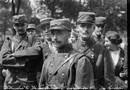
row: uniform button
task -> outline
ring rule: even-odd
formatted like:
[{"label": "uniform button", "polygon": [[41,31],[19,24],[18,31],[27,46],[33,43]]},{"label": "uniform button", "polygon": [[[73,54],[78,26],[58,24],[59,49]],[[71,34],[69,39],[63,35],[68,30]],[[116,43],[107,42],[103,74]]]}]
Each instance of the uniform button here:
[{"label": "uniform button", "polygon": [[62,76],[64,76],[64,73],[62,73]]},{"label": "uniform button", "polygon": [[52,64],[49,66],[53,67],[53,64]]},{"label": "uniform button", "polygon": [[65,66],[65,65],[66,64],[62,65]]},{"label": "uniform button", "polygon": [[81,51],[81,49],[78,50]]},{"label": "uniform button", "polygon": [[94,58],[94,55],[92,53],[91,58]]},{"label": "uniform button", "polygon": [[67,56],[64,57],[67,58]]},{"label": "uniform button", "polygon": [[51,72],[49,72],[49,75],[51,75]]}]

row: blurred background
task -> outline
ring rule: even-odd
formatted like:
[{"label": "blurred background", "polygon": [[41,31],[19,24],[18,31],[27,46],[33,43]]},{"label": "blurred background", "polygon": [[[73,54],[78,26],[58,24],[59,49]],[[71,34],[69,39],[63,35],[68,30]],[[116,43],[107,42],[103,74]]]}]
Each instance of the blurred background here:
[{"label": "blurred background", "polygon": [[57,18],[69,18],[71,21],[72,25],[74,25],[76,21],[77,17],[79,11],[91,11],[96,13],[96,16],[106,16],[108,20],[107,21],[107,26],[106,31],[109,30],[114,30],[119,32],[125,42],[127,42],[127,0],[0,0],[0,45],[2,45],[4,39],[8,36],[10,37],[14,35],[15,33],[15,32],[12,28],[12,16],[15,15],[19,14],[23,14],[23,13],[27,15],[28,20],[31,18],[33,18],[32,22],[36,24],[37,26],[40,22],[39,23],[39,19],[48,17]]}]

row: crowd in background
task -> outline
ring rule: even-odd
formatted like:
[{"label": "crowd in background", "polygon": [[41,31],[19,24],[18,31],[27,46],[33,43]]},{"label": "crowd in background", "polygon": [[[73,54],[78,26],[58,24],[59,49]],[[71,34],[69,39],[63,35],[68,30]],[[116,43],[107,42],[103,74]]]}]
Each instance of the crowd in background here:
[{"label": "crowd in background", "polygon": [[[54,19],[50,17],[46,18],[40,20],[40,24],[36,26],[34,23],[27,23],[26,15],[17,15],[13,16],[13,27],[16,31],[16,35],[12,36],[11,38],[7,37],[1,46],[0,57],[0,88],[8,89],[13,88],[44,88],[48,89],[48,88],[52,89],[63,88],[77,88],[75,89],[84,88],[96,89],[103,88],[110,88],[127,89],[128,85],[127,56],[127,43],[124,43],[119,33],[113,30],[105,31],[107,24],[106,22],[107,18],[101,16],[97,18],[94,12],[79,12],[75,25],[72,25],[69,19],[63,18],[65,19]],[[40,29],[41,33],[37,33]],[[70,58],[74,58],[73,60]]]}]

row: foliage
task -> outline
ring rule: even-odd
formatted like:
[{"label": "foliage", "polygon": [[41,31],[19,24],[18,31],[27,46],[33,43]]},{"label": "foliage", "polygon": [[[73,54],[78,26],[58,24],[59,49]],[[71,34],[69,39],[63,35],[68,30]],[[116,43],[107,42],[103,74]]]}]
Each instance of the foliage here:
[{"label": "foliage", "polygon": [[[79,11],[91,11],[96,13],[96,16],[106,16],[108,20],[107,21],[107,30],[116,30],[122,32],[126,31],[127,29],[127,0],[85,0],[81,3],[82,0],[34,0],[39,2],[34,2],[38,5],[33,10],[31,6],[30,8],[30,4],[29,0],[21,0],[20,8],[19,13],[19,14],[24,13],[27,15],[27,18],[30,18],[31,14],[33,14],[33,16],[40,17],[44,18],[51,15],[51,17],[55,18],[59,18],[59,17],[55,17],[59,15],[60,17],[61,18],[69,18],[72,20],[76,21],[77,16]],[[9,28],[10,26],[11,28],[11,21],[12,17],[11,12],[12,14],[11,2],[4,2],[10,0],[0,0],[0,31],[3,32]],[[17,4],[19,0],[16,0],[16,2]]]},{"label": "foliage", "polygon": [[76,0],[45,0],[45,2],[44,2],[48,7],[51,11],[52,13],[52,17],[54,18],[56,11],[56,6],[57,6],[63,11],[61,15],[68,18],[76,20],[77,16],[79,11],[92,11],[96,13],[96,16],[106,16],[108,20],[107,25],[107,30],[115,30],[120,31],[122,32],[127,30],[127,0],[83,0],[88,2],[85,3],[83,4],[80,3],[80,0],[79,1],[78,3]]},{"label": "foliage", "polygon": [[[4,33],[12,28],[12,3],[11,2],[7,2],[4,0],[0,0],[0,32],[2,32],[4,34],[6,34]],[[31,9],[29,5],[29,1],[27,0],[21,0],[20,9],[19,10],[19,14],[23,13],[27,15],[27,17],[30,17],[31,13]],[[16,0],[16,5],[17,7],[18,0]],[[15,9],[16,11],[16,8]]]}]

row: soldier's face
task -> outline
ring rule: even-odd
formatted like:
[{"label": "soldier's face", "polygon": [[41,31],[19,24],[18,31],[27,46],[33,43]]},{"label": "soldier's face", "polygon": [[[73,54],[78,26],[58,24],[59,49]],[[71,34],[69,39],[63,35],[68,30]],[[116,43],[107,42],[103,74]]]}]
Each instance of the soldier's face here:
[{"label": "soldier's face", "polygon": [[45,24],[41,26],[41,28],[43,31],[47,31],[49,28],[50,27],[49,24]]},{"label": "soldier's face", "polygon": [[13,26],[16,31],[16,33],[18,33],[20,35],[26,33],[27,25],[26,23],[17,23],[13,24]]},{"label": "soldier's face", "polygon": [[94,24],[82,23],[78,24],[77,23],[77,28],[75,28],[79,31],[79,35],[83,38],[87,38],[86,39],[90,37],[91,36],[93,31],[94,31]]},{"label": "soldier's face", "polygon": [[71,33],[65,30],[53,30],[55,31],[51,31],[51,35],[52,43],[53,44],[55,48],[60,48],[62,46],[66,45],[68,43],[68,39],[70,34]]},{"label": "soldier's face", "polygon": [[43,34],[43,36],[44,34],[46,39],[50,39],[50,37],[51,37],[49,32],[47,33],[46,33],[49,29],[50,28],[49,24],[46,24],[41,27],[43,32],[42,31]]},{"label": "soldier's face", "polygon": [[36,33],[37,32],[33,29],[29,29],[28,31],[27,29],[27,34],[32,35],[34,36]]},{"label": "soldier's face", "polygon": [[95,30],[96,31],[94,31],[97,36],[102,35],[102,34],[104,30],[104,25],[96,25]]}]

